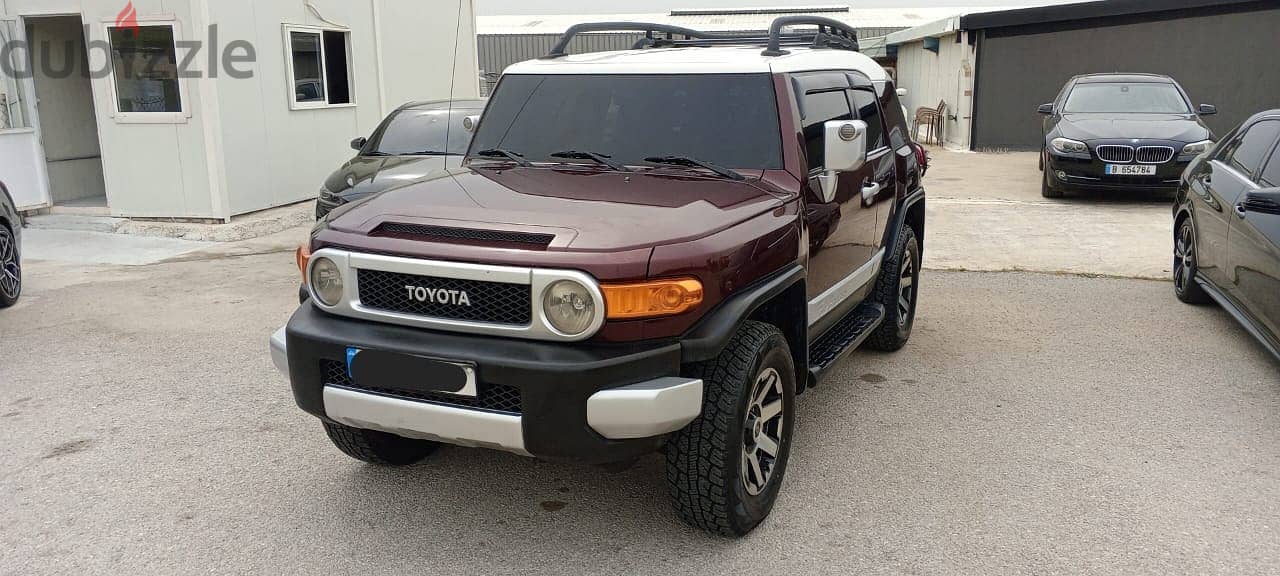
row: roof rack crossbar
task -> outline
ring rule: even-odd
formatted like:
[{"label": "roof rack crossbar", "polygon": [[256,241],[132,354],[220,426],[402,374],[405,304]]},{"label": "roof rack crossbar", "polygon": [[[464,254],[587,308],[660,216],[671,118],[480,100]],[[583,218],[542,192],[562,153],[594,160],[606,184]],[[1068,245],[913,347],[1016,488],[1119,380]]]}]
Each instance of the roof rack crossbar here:
[{"label": "roof rack crossbar", "polygon": [[585,33],[598,32],[645,32],[645,38],[636,43],[635,48],[641,48],[658,39],[655,34],[665,34],[668,39],[673,39],[677,36],[683,36],[690,39],[695,38],[707,38],[714,35],[692,29],[663,24],[632,22],[598,22],[578,24],[570,27],[551,50],[543,59],[554,59],[566,56],[568,46],[577,35]]},{"label": "roof rack crossbar", "polygon": [[[577,35],[595,32],[642,32],[645,36],[633,44],[632,50],[668,47],[697,47],[735,45],[763,45],[767,48],[761,54],[765,56],[781,56],[790,53],[782,49],[783,46],[809,46],[815,48],[831,48],[858,51],[859,47],[856,30],[847,24],[833,19],[817,16],[798,15],[780,17],[774,20],[766,36],[759,32],[727,33],[710,33],[672,25],[637,22],[605,22],[577,24],[569,28],[543,59],[557,59],[567,55],[569,45]],[[799,26],[817,28],[783,33],[784,28],[793,28]]]}]

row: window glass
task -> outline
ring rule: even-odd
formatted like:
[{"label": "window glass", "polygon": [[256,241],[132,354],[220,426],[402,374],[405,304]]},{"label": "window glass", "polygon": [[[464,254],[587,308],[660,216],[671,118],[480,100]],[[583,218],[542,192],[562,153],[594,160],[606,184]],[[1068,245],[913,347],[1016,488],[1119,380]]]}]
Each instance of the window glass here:
[{"label": "window glass", "polygon": [[350,77],[348,62],[347,33],[335,31],[325,31],[323,34],[326,78],[327,82],[326,86],[329,96],[328,100],[329,104],[348,104],[352,102]]},{"label": "window glass", "polygon": [[845,90],[830,91],[805,94],[803,106],[804,116],[802,122],[808,157],[810,171],[823,167],[825,159],[825,123],[834,120],[851,120],[853,117]]},{"label": "window glass", "polygon": [[625,165],[644,166],[646,157],[673,155],[691,157],[728,168],[745,169],[781,169],[781,139],[776,100],[771,77],[767,74],[628,75],[504,75],[490,102],[471,149],[475,151],[500,148],[519,153],[531,162],[564,162],[552,153],[574,150],[604,154]]},{"label": "window glass", "polygon": [[122,113],[177,113],[183,111],[179,86],[174,30],[170,25],[158,26],[141,26],[136,33],[130,28],[109,27],[108,31],[111,48],[112,69],[115,80],[118,111]]},{"label": "window glass", "polygon": [[858,110],[858,119],[862,120],[868,124],[867,147],[868,152],[877,150],[885,146],[885,136],[882,119],[874,92],[856,89],[851,91],[853,98],[854,105]]},{"label": "window glass", "polygon": [[1253,174],[1260,165],[1264,157],[1270,152],[1280,133],[1280,121],[1263,121],[1254,125],[1234,144],[1230,154],[1229,163],[1238,170],[1247,175]]},{"label": "window glass", "polygon": [[404,110],[394,114],[379,134],[375,135],[372,150],[381,154],[396,155],[439,155],[443,154],[460,155],[465,154],[471,135],[462,125],[463,119],[481,113],[480,108],[454,108],[451,112],[447,106]]},{"label": "window glass", "polygon": [[1185,114],[1190,113],[1190,108],[1180,92],[1173,84],[1161,83],[1083,83],[1076,85],[1067,98],[1063,108],[1063,113],[1146,113]]},{"label": "window glass", "polygon": [[327,103],[323,79],[323,65],[321,49],[321,34],[317,33],[292,31],[290,35],[290,46],[293,69],[293,79],[295,90],[295,101],[299,103]]},{"label": "window glass", "polygon": [[1273,151],[1268,162],[1263,170],[1260,180],[1263,185],[1267,187],[1280,187],[1280,147],[1276,147]]}]

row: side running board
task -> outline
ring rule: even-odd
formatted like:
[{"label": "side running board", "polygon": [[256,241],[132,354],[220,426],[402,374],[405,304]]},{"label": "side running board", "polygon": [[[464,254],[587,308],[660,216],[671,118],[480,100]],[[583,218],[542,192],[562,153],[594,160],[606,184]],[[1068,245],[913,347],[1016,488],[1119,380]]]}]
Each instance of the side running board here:
[{"label": "side running board", "polygon": [[878,303],[864,303],[854,309],[821,337],[810,348],[810,386],[819,382],[826,371],[864,342],[867,337],[880,326],[886,315],[885,307]]}]

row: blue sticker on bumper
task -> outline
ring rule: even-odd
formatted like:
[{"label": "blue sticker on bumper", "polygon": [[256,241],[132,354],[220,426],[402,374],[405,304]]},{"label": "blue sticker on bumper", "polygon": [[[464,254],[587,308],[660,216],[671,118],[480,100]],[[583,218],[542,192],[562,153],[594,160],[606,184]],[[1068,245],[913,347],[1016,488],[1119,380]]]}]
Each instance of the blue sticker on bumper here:
[{"label": "blue sticker on bumper", "polygon": [[352,366],[352,362],[360,350],[355,348],[348,348],[346,352],[346,365],[347,375],[349,379],[354,379],[351,368]]}]

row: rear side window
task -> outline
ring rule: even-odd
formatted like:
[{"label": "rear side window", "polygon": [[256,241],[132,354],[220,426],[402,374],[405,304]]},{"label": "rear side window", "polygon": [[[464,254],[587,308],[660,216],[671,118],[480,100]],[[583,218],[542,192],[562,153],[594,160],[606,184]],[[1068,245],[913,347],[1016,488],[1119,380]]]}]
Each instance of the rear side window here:
[{"label": "rear side window", "polygon": [[1260,177],[1261,183],[1264,187],[1275,187],[1280,186],[1280,147],[1276,147],[1273,151],[1267,164]]},{"label": "rear side window", "polygon": [[825,123],[834,120],[852,120],[853,116],[845,90],[824,91],[805,95],[803,108],[805,116],[802,120],[810,170],[823,167],[825,150]]},{"label": "rear side window", "polygon": [[867,148],[868,152],[877,150],[885,146],[885,134],[880,111],[874,93],[870,91],[854,89],[852,93],[854,106],[858,109],[858,118],[868,124]]},{"label": "rear side window", "polygon": [[1230,165],[1246,175],[1253,175],[1260,166],[1262,161],[1271,151],[1280,133],[1280,121],[1263,121],[1254,125],[1229,148],[1224,158]]}]

